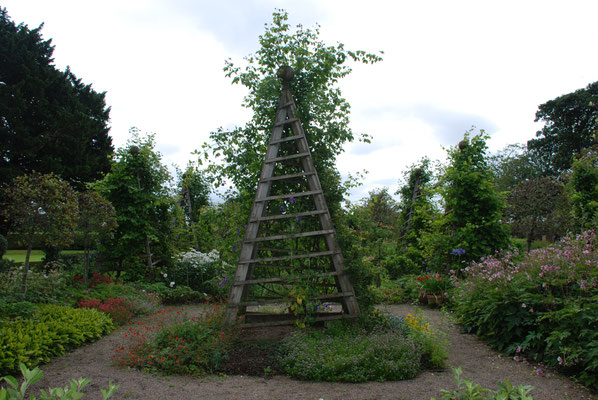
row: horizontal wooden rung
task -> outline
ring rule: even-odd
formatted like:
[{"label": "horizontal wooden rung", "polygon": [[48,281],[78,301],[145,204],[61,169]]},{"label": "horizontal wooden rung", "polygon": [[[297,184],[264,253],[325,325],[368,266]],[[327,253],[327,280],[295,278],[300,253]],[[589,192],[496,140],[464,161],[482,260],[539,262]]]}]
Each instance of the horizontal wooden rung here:
[{"label": "horizontal wooden rung", "polygon": [[238,264],[260,263],[267,262],[271,262],[285,260],[297,259],[317,257],[334,255],[339,253],[335,251],[322,251],[318,252],[300,254],[289,256],[279,256],[275,257],[259,258],[244,260],[239,260]]},{"label": "horizontal wooden rung", "polygon": [[298,238],[302,237],[306,237],[322,235],[331,234],[335,232],[332,228],[328,230],[322,230],[306,232],[275,235],[255,238],[251,239],[246,239],[245,242],[248,243],[269,241]]},{"label": "horizontal wooden rung", "polygon": [[[286,320],[279,320],[266,322],[248,323],[239,325],[242,328],[265,327],[271,326],[294,325],[296,320],[297,319],[288,319]],[[322,322],[343,319],[350,319],[358,317],[347,314],[343,314],[341,315],[336,315],[317,317],[313,320],[316,322]]]},{"label": "horizontal wooden rung", "polygon": [[[287,303],[292,300],[287,298],[287,299],[281,297],[279,298],[271,298],[258,300],[246,301],[235,304],[228,303],[227,306],[229,308],[234,308],[242,306],[259,306],[271,304],[283,304]],[[330,300],[354,296],[354,292],[347,292],[345,293],[338,293],[322,295],[317,296],[309,297],[309,300]]]},{"label": "horizontal wooden rung", "polygon": [[295,140],[299,139],[304,138],[304,135],[292,135],[294,136],[290,136],[274,140],[271,140],[269,143],[270,145]]},{"label": "horizontal wooden rung", "polygon": [[259,198],[255,199],[256,202],[263,201],[267,201],[284,199],[288,199],[292,197],[297,198],[295,197],[300,197],[314,195],[318,195],[323,194],[323,190],[314,190],[312,191],[308,191],[295,193],[276,195]]},{"label": "horizontal wooden rung", "polygon": [[264,178],[260,178],[260,183],[264,182],[280,180],[292,179],[306,176],[310,176],[315,174],[315,171],[306,171],[298,173],[283,175],[275,176]]},{"label": "horizontal wooden rung", "polygon": [[344,272],[333,271],[324,273],[301,275],[291,276],[271,278],[253,279],[241,281],[236,281],[232,284],[235,286],[240,286],[253,284],[272,283],[286,282],[300,279],[325,277],[342,275]]},{"label": "horizontal wooden rung", "polygon": [[250,222],[265,221],[283,219],[288,219],[302,217],[317,215],[327,213],[327,210],[313,210],[315,211],[310,211],[297,213],[283,214],[269,215],[250,220]]},{"label": "horizontal wooden rung", "polygon": [[290,101],[290,102],[285,103],[281,105],[279,105],[279,109],[286,108],[295,104],[294,101]]},{"label": "horizontal wooden rung", "polygon": [[277,157],[265,160],[264,163],[270,163],[284,161],[298,158],[305,157],[309,156],[311,154],[309,152],[305,152],[303,153],[292,154],[290,155]]},{"label": "horizontal wooden rung", "polygon": [[299,118],[290,118],[278,123],[277,123],[273,126],[275,127],[282,126],[293,123],[299,121]]}]

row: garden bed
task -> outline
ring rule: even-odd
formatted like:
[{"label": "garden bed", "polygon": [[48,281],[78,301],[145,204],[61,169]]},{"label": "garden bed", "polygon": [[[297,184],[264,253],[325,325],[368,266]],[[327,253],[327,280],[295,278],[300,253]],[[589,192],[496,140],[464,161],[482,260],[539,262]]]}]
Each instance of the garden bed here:
[{"label": "garden bed", "polygon": [[[244,375],[217,375],[200,378],[185,376],[162,376],[148,374],[138,370],[118,367],[112,361],[113,349],[121,344],[123,334],[129,328],[125,326],[97,342],[81,348],[42,367],[45,378],[35,386],[40,387],[65,385],[72,377],[84,376],[92,380],[93,389],[107,386],[109,379],[120,386],[114,399],[162,399],[166,398],[239,399],[358,399],[429,400],[431,396],[439,397],[441,389],[451,389],[455,387],[452,371],[448,368],[441,371],[424,371],[411,380],[391,382],[372,382],[357,384],[327,382],[321,383],[298,381],[280,375],[264,374],[260,376],[247,376],[247,370],[238,369]],[[496,381],[508,379],[515,385],[528,383],[536,388],[532,393],[535,399],[554,400],[598,400],[598,396],[594,395],[566,378],[542,367],[524,362],[517,362],[490,349],[473,335],[459,334],[459,328],[451,324],[439,310],[425,309],[424,313],[434,326],[447,332],[451,343],[448,366],[462,366],[464,375],[485,387],[496,388]],[[383,306],[385,311],[404,316],[415,311],[411,305]],[[192,315],[202,312],[205,306],[185,306],[185,311]],[[93,390],[89,390],[89,399],[102,398]],[[255,363],[252,369],[258,373],[262,366]],[[543,369],[542,377],[537,374],[537,368]],[[259,355],[259,345],[254,354]]]}]

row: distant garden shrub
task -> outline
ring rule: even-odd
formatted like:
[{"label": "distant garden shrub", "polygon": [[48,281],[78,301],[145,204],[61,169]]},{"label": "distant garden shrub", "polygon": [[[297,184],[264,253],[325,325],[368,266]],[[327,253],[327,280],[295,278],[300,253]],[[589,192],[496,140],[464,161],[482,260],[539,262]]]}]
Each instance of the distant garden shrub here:
[{"label": "distant garden shrub", "polygon": [[213,250],[208,253],[203,253],[192,249],[192,250],[180,253],[177,257],[174,267],[170,273],[163,273],[163,278],[173,286],[185,285],[196,291],[213,296],[221,297],[225,297],[226,293],[222,293],[223,282],[226,283],[228,274],[232,273],[226,262],[222,261],[217,250]]},{"label": "distant garden shrub", "polygon": [[467,332],[475,333],[487,340],[491,346],[511,354],[517,359],[524,355],[573,375],[587,385],[598,389],[598,331],[592,327],[598,326],[598,252],[596,235],[592,230],[582,234],[564,239],[550,247],[531,251],[521,262],[513,261],[520,257],[517,253],[507,252],[495,257],[488,257],[463,269],[464,279],[460,280],[454,302],[456,316]]},{"label": "distant garden shrub", "polygon": [[[62,295],[67,286],[68,280],[64,272],[61,264],[55,262],[49,264],[42,270],[31,269],[28,274],[27,285],[29,291],[39,296],[56,299]],[[22,265],[15,266],[3,272],[0,272],[0,293],[7,294],[17,293],[21,291],[21,285],[23,277]]]}]

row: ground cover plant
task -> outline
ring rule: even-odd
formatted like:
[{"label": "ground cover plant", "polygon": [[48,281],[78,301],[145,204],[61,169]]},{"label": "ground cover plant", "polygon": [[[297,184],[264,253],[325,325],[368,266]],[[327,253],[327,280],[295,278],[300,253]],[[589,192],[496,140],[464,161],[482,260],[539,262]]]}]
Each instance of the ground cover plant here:
[{"label": "ground cover plant", "polygon": [[282,370],[291,377],[304,380],[354,382],[379,381],[411,379],[423,368],[443,368],[448,354],[446,338],[441,332],[434,331],[424,319],[421,313],[414,315],[409,314],[406,318],[384,316],[378,324],[365,330],[363,326],[346,324],[330,324],[324,331],[312,329],[297,332],[281,341],[279,360]]},{"label": "ground cover plant", "polygon": [[581,234],[568,237],[549,247],[532,251],[519,263],[512,260],[519,255],[515,252],[509,252],[486,258],[478,263],[473,263],[462,271],[464,279],[458,282],[459,287],[454,299],[455,315],[466,331],[476,333],[485,339],[491,346],[511,354],[516,361],[527,356],[573,376],[588,386],[598,389],[598,332],[595,328],[598,324],[598,264],[597,239],[594,231],[587,231]]},{"label": "ground cover plant", "polygon": [[234,328],[224,329],[222,325],[223,310],[220,304],[215,302],[205,303],[206,311],[198,317],[187,317],[183,308],[167,308],[160,311],[139,321],[124,333],[122,343],[116,348],[113,358],[115,362],[121,365],[167,374],[189,374],[198,376],[216,372],[219,368],[236,336]]},{"label": "ground cover plant", "polygon": [[91,341],[96,340],[114,328],[112,321],[108,316],[95,310],[85,309],[76,309],[65,306],[45,304],[36,304],[36,311],[27,318],[4,319],[0,327],[0,346],[3,350],[0,354],[0,374],[6,374],[18,371],[20,362],[31,368],[48,361],[52,358],[65,354],[69,350]]}]

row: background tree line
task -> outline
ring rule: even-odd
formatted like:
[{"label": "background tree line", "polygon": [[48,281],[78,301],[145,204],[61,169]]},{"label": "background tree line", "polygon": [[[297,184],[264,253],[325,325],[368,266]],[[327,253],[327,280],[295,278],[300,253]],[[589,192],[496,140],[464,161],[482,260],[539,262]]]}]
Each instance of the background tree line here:
[{"label": "background tree line", "polygon": [[[368,135],[356,136],[349,127],[349,106],[338,87],[339,80],[352,72],[348,62],[373,63],[381,61],[381,55],[347,49],[341,43],[330,47],[320,40],[318,28],[290,27],[287,12],[277,11],[259,39],[260,48],[241,66],[227,60],[225,75],[250,90],[242,106],[253,109],[253,117],[245,126],[229,131],[217,129],[197,153],[198,159],[172,177],[155,148],[154,137],[133,130],[129,143],[114,152],[109,134],[109,112],[104,93],[97,93],[68,70],[59,72],[53,64],[51,40],[43,41],[40,27],[34,29],[12,22],[5,9],[0,10],[0,171],[3,209],[3,231],[27,248],[45,245],[50,249],[67,246],[77,238],[79,248],[95,249],[94,263],[132,279],[156,280],[171,267],[178,253],[193,248],[206,253],[216,248],[224,261],[234,266],[250,208],[280,93],[276,71],[280,65],[291,65],[296,75],[291,88],[312,149],[313,155],[350,271],[368,284],[383,275],[396,277],[403,273],[426,270],[446,271],[513,245],[512,238],[523,238],[529,250],[535,238],[553,238],[597,226],[598,168],[596,157],[598,82],[540,105],[535,119],[546,124],[527,145],[511,145],[495,154],[488,154],[485,131],[466,131],[462,141],[449,149],[446,166],[424,159],[404,172],[401,188],[393,195],[386,189],[374,191],[363,201],[343,207],[343,200],[354,181],[343,182],[334,162],[346,143],[355,140],[369,141]],[[210,204],[209,193],[227,183],[233,183],[220,204]]]}]

